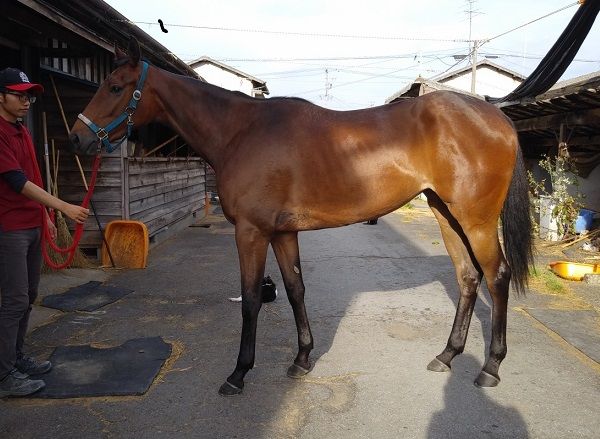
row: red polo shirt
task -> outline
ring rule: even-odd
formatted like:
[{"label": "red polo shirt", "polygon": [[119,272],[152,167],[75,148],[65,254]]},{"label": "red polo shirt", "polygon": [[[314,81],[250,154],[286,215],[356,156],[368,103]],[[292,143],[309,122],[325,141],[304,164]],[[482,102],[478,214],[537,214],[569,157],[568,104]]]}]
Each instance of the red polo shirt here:
[{"label": "red polo shirt", "polygon": [[[20,124],[13,124],[0,117],[0,174],[14,170],[22,170],[29,181],[36,182],[39,171],[35,157],[32,157],[30,151],[34,151],[31,136],[26,127]],[[31,200],[23,195],[14,191],[3,178],[0,178],[0,230],[5,232],[28,229],[42,226],[42,213],[41,206],[38,202]],[[38,186],[42,186],[41,181],[37,181]]]}]

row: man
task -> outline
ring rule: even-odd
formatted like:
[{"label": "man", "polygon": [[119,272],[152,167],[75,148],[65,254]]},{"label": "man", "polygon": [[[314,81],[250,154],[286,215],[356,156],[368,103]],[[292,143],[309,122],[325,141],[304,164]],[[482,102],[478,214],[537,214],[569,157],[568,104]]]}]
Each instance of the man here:
[{"label": "man", "polygon": [[32,379],[28,375],[36,375],[48,372],[52,367],[49,361],[38,362],[31,358],[24,356],[22,351],[32,304],[37,297],[41,268],[41,238],[43,221],[47,222],[53,240],[56,236],[56,229],[50,220],[43,205],[60,211],[78,223],[84,223],[89,213],[88,209],[67,203],[53,196],[44,190],[30,133],[22,123],[22,119],[27,113],[39,94],[43,93],[43,86],[31,83],[24,72],[14,68],[8,68],[0,71],[0,300],[0,397],[11,396],[23,396],[36,392],[45,386],[44,380]]}]

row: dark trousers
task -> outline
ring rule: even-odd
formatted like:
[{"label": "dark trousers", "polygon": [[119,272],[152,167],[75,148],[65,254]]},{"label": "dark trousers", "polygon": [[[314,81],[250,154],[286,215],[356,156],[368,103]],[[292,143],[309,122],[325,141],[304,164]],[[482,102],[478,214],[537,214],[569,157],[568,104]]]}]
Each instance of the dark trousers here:
[{"label": "dark trousers", "polygon": [[16,357],[22,353],[31,307],[37,296],[40,277],[42,256],[41,251],[41,232],[39,228],[7,232],[0,232],[0,380],[14,368]]}]

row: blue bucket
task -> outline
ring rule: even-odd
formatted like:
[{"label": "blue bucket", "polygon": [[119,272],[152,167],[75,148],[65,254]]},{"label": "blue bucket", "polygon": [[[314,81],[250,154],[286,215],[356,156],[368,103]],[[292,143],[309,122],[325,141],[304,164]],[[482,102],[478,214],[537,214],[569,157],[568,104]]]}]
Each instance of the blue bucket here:
[{"label": "blue bucket", "polygon": [[590,230],[592,225],[594,212],[586,209],[581,209],[575,223],[575,229],[576,233],[580,233]]}]

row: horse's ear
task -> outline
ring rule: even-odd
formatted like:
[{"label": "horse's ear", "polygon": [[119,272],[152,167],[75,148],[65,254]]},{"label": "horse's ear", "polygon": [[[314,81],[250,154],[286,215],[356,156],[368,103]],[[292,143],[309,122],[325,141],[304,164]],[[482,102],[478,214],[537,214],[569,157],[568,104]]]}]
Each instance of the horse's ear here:
[{"label": "horse's ear", "polygon": [[128,55],[118,47],[117,43],[115,41],[114,48],[115,58],[115,62],[116,62],[125,58],[128,58]]},{"label": "horse's ear", "polygon": [[131,66],[136,66],[140,60],[141,56],[141,53],[138,41],[133,37],[129,39],[128,48],[128,54],[130,61]]}]

